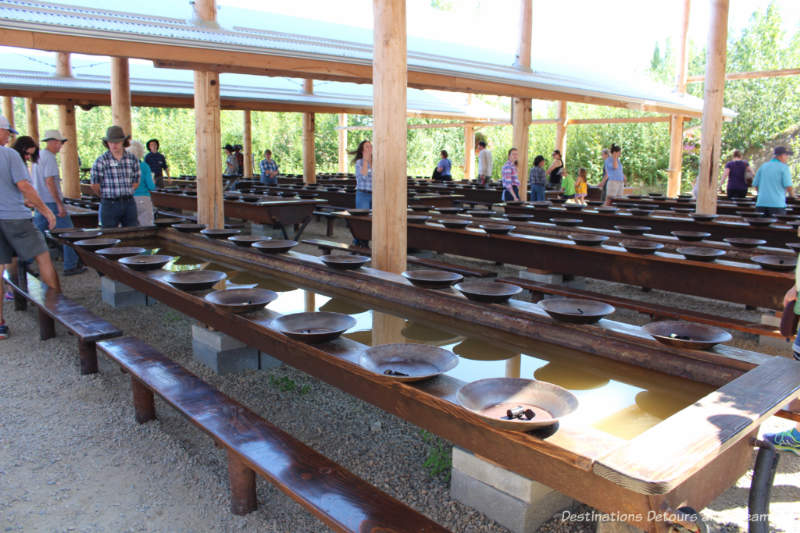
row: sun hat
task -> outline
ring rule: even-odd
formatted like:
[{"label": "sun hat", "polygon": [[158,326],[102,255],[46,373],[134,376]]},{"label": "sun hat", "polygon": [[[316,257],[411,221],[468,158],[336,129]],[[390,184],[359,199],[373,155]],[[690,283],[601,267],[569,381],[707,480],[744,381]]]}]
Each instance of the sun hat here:
[{"label": "sun hat", "polygon": [[65,143],[68,139],[62,136],[59,130],[55,129],[49,129],[44,132],[44,136],[41,141],[45,142],[51,140],[58,140]]},{"label": "sun hat", "polygon": [[11,127],[10,123],[6,117],[1,115],[0,116],[0,129],[5,129],[9,131],[10,133],[14,134],[18,134],[18,131]]},{"label": "sun hat", "polygon": [[779,156],[784,154],[793,155],[793,151],[789,148],[787,148],[783,146],[776,146],[774,150],[774,154],[775,156]]},{"label": "sun hat", "polygon": [[108,128],[105,137],[102,139],[107,142],[122,142],[128,139],[123,130],[122,127],[114,125]]}]

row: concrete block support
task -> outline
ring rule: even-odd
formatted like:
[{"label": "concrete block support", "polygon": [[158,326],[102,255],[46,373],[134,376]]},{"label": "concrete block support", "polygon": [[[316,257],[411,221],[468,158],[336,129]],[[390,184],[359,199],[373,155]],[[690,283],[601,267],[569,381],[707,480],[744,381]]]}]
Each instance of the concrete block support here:
[{"label": "concrete block support", "polygon": [[101,278],[101,297],[103,302],[115,308],[122,308],[143,305],[154,305],[156,301],[122,283],[109,278],[107,275]]},{"label": "concrete block support", "polygon": [[539,526],[558,512],[571,506],[573,502],[570,498],[557,492],[542,484],[506,470],[467,451],[454,447],[453,452],[451,483],[451,496],[464,504],[474,508],[516,533],[527,533],[535,531]]},{"label": "concrete block support", "polygon": [[250,232],[252,235],[270,237],[274,239],[283,239],[283,233],[278,229],[273,227],[272,225],[255,223],[251,223],[250,228]]},{"label": "concrete block support", "polygon": [[247,370],[266,369],[272,368],[283,364],[278,360],[261,352],[224,333],[211,330],[200,324],[192,324],[192,345],[194,357],[218,374],[225,374],[239,372]]},{"label": "concrete block support", "polygon": [[[585,278],[581,277],[576,277],[572,275],[559,274],[544,270],[528,268],[527,270],[521,270],[518,274],[521,279],[533,281],[533,282],[554,285],[568,285],[569,288],[580,289],[585,288]],[[544,294],[544,298],[551,298],[557,296]]]}]

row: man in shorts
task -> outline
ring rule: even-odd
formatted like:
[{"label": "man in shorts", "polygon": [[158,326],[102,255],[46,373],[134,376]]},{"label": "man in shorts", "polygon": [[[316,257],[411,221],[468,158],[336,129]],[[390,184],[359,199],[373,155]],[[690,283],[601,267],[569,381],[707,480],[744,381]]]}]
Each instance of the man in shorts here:
[{"label": "man in shorts", "polygon": [[[31,184],[28,171],[22,159],[16,151],[5,146],[11,133],[16,134],[5,117],[0,116],[0,277],[2,277],[6,264],[10,264],[15,254],[22,262],[35,258],[38,265],[41,280],[49,286],[60,292],[60,284],[42,233],[34,226],[30,209],[26,206],[26,202],[36,208],[47,220],[49,229],[55,228],[56,222],[55,215],[42,201]],[[0,298],[0,339],[8,338],[9,332],[3,317],[3,302]]]}]

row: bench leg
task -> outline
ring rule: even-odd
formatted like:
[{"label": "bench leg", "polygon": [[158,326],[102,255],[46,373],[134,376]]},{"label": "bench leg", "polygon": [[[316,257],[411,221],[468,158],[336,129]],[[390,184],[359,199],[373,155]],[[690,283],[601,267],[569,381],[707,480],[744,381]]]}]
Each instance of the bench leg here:
[{"label": "bench leg", "polygon": [[38,309],[38,318],[40,337],[41,340],[46,340],[55,337],[55,320],[51,317],[41,309]]},{"label": "bench leg", "polygon": [[251,469],[241,460],[239,456],[229,450],[228,453],[228,461],[230,485],[231,489],[231,510],[234,515],[245,515],[257,509],[256,494],[255,472]]},{"label": "bench leg", "polygon": [[334,232],[334,225],[335,219],[331,217],[327,219],[326,230],[326,236],[329,237],[333,236]]},{"label": "bench leg", "polygon": [[81,375],[93,374],[98,372],[98,368],[96,348],[95,342],[84,341],[79,339],[78,343],[81,369]]},{"label": "bench leg", "polygon": [[133,401],[135,413],[135,419],[137,423],[142,424],[147,422],[156,418],[155,413],[154,395],[152,391],[148,388],[138,379],[134,376],[131,376],[131,386],[133,397]]}]

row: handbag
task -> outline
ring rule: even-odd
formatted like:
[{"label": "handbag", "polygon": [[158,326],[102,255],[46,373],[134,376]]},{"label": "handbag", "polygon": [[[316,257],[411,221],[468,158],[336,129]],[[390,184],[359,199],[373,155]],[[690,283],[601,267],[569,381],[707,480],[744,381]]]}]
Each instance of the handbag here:
[{"label": "handbag", "polygon": [[781,335],[787,338],[791,338],[797,333],[798,325],[798,315],[796,315],[794,309],[797,300],[790,300],[785,306],[781,318],[779,329]]},{"label": "handbag", "polygon": [[753,185],[752,184],[755,176],[755,172],[753,171],[752,167],[748,165],[745,170],[744,176],[745,182],[748,187]]}]

